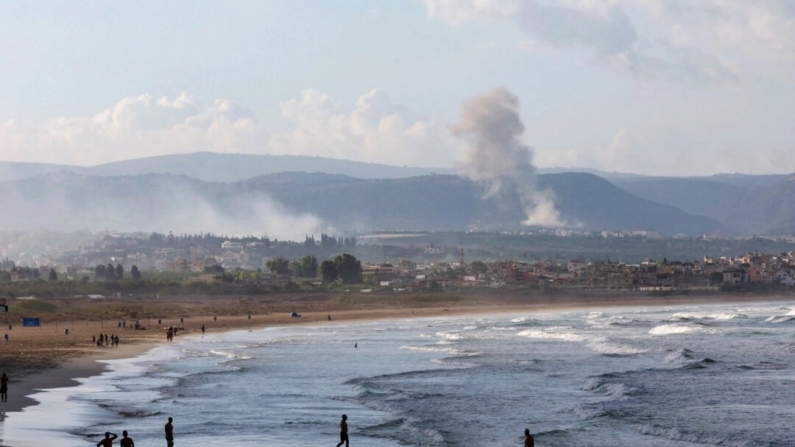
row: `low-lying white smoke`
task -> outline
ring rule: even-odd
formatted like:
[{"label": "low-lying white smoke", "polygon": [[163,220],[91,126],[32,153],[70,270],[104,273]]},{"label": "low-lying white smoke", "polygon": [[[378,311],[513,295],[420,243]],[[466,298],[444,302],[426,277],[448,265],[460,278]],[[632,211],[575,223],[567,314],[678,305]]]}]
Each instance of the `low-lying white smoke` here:
[{"label": "low-lying white smoke", "polygon": [[523,143],[521,138],[525,129],[518,112],[519,108],[519,101],[515,94],[501,87],[485,92],[468,101],[462,106],[460,120],[452,129],[454,135],[467,141],[468,147],[464,161],[458,166],[460,174],[484,185],[487,191],[485,198],[493,196],[502,189],[509,188],[516,191],[525,209],[527,218],[522,223],[529,226],[558,227],[566,225],[555,205],[554,193],[550,190],[539,190],[536,184],[535,169],[532,163],[532,149]]}]

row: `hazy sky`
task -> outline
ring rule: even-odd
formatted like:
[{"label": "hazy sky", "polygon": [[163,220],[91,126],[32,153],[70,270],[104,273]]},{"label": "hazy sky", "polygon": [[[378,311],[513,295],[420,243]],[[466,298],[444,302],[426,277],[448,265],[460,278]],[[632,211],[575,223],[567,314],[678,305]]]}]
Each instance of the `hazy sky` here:
[{"label": "hazy sky", "polygon": [[767,173],[795,172],[795,0],[386,0],[154,1],[37,1],[0,1],[0,159],[86,165],[159,154],[209,151],[314,155],[414,166],[451,166],[463,156],[463,145],[450,134],[463,102],[493,87],[503,87],[520,98],[524,142],[534,148],[536,165],[592,168],[653,174],[685,175],[724,172]]}]

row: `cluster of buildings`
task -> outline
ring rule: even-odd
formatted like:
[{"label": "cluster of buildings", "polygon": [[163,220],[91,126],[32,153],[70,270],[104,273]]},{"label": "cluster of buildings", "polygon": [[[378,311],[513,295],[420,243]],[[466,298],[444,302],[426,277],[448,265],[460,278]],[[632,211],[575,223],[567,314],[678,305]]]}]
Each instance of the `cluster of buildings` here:
[{"label": "cluster of buildings", "polygon": [[410,287],[423,288],[435,283],[447,286],[524,287],[592,290],[596,289],[638,291],[673,290],[707,290],[739,288],[748,289],[760,289],[774,286],[795,287],[795,251],[781,254],[750,253],[732,258],[716,258],[706,257],[701,260],[683,262],[646,260],[638,264],[627,264],[619,262],[586,262],[582,260],[573,260],[562,262],[552,260],[531,262],[513,261],[498,261],[486,264],[478,262],[470,264],[441,262],[437,263],[419,264],[409,261],[402,261],[395,265],[388,264],[363,266],[363,276],[376,278],[380,286]]},{"label": "cluster of buildings", "polygon": [[[418,253],[425,258],[446,257],[443,261],[423,262],[419,259],[362,264],[363,277],[373,288],[416,289],[456,286],[475,287],[525,287],[570,289],[649,290],[739,288],[749,289],[771,286],[795,287],[795,255],[792,251],[778,254],[750,253],[735,257],[712,258],[690,261],[647,260],[636,264],[604,261],[587,262],[580,259],[528,261],[512,260],[464,263],[463,248],[458,259],[451,259],[449,247],[430,244]],[[228,238],[212,235],[180,236],[156,234],[104,235],[32,233],[3,245],[0,261],[0,280],[22,281],[27,279],[44,278],[53,269],[61,279],[79,279],[94,275],[97,265],[122,265],[126,274],[135,265],[141,272],[154,271],[214,274],[233,271],[261,271],[256,277],[235,279],[235,286],[282,286],[300,279],[268,273],[267,262],[277,257],[296,259],[305,255],[317,255],[318,263],[348,249],[343,240],[333,248],[308,237],[305,243],[271,241],[266,238]],[[653,229],[606,234],[602,237],[634,237],[652,239],[660,237]],[[371,247],[361,246],[350,252],[358,257],[370,250],[369,260],[378,259]]]}]

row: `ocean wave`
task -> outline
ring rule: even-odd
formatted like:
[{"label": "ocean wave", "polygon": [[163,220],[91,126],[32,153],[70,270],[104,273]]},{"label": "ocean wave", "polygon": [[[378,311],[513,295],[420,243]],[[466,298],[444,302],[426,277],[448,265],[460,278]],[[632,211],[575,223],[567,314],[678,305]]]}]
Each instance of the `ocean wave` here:
[{"label": "ocean wave", "polygon": [[487,331],[515,331],[519,328],[512,326],[503,327],[499,326],[493,326],[489,328],[488,327]]},{"label": "ocean wave", "polygon": [[462,349],[450,348],[441,348],[433,346],[407,346],[401,346],[400,349],[412,351],[429,352],[433,352],[446,353],[450,354],[454,356],[464,356],[469,357],[476,356],[481,354],[481,352]]},{"label": "ocean wave", "polygon": [[680,323],[676,323],[672,324],[667,324],[655,327],[648,331],[649,335],[657,336],[676,335],[694,333],[713,333],[714,331],[700,326]]},{"label": "ocean wave", "polygon": [[691,361],[693,357],[694,352],[686,348],[682,348],[672,353],[665,357],[665,363],[679,363]]},{"label": "ocean wave", "polygon": [[791,321],[795,320],[795,315],[794,315],[786,314],[788,315],[780,316],[771,316],[764,321],[768,322],[777,323],[782,323]]},{"label": "ocean wave", "polygon": [[551,328],[547,330],[523,330],[516,335],[523,337],[543,339],[552,339],[585,344],[590,349],[598,353],[611,356],[624,356],[635,355],[648,352],[648,349],[642,349],[621,345],[614,344],[607,342],[606,338],[601,336],[589,336],[567,332],[550,332]]},{"label": "ocean wave", "polygon": [[445,369],[434,368],[434,369],[417,370],[404,372],[367,377],[360,377],[348,379],[342,383],[346,385],[358,385],[367,382],[374,382],[382,380],[390,380],[410,378],[421,378],[433,376],[440,374],[447,374],[449,370]]},{"label": "ocean wave", "polygon": [[599,405],[590,404],[586,405],[578,405],[570,411],[581,420],[590,420],[598,418],[604,418],[619,419],[623,417],[618,411],[606,408]]},{"label": "ocean wave", "polygon": [[689,433],[683,432],[677,428],[666,428],[651,424],[642,424],[637,428],[640,434],[662,437],[672,440],[700,444],[714,445],[725,447],[754,447],[763,445],[749,440],[737,439],[717,434],[709,434]]},{"label": "ocean wave", "polygon": [[584,381],[581,387],[582,391],[597,392],[609,396],[616,400],[624,399],[630,396],[637,394],[639,390],[636,388],[621,382],[613,383],[604,379],[611,375],[607,374],[597,377],[590,377]]},{"label": "ocean wave", "polygon": [[[457,368],[464,369],[477,367],[482,365],[466,361],[462,361],[462,357],[445,357],[447,358],[432,359],[431,363],[448,366],[453,366]],[[475,357],[480,354],[473,354],[472,357]],[[470,357],[463,357],[468,359]]]},{"label": "ocean wave", "polygon": [[466,336],[460,333],[454,332],[438,332],[437,331],[436,336],[441,337],[448,340],[461,340],[466,338]]},{"label": "ocean wave", "polygon": [[724,312],[713,313],[693,312],[679,312],[673,314],[672,318],[684,320],[704,319],[719,320],[729,320],[737,318],[748,318],[748,316],[742,313]]},{"label": "ocean wave", "polygon": [[589,338],[582,335],[569,332],[552,332],[550,331],[556,328],[550,328],[546,330],[542,330],[530,329],[519,332],[517,335],[522,337],[546,339],[555,339],[574,342],[586,342]]},{"label": "ocean wave", "polygon": [[648,349],[634,348],[627,346],[594,341],[587,344],[589,348],[599,353],[611,356],[625,356],[641,354],[648,352]]}]

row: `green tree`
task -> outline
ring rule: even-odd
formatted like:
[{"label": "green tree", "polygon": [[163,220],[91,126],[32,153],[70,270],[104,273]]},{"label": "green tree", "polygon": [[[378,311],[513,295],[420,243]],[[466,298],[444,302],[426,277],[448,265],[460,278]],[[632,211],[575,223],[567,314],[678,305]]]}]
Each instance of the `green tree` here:
[{"label": "green tree", "polygon": [[214,265],[209,265],[204,267],[203,272],[206,273],[223,273],[226,271],[225,270],[222,266],[217,264],[212,264]]},{"label": "green tree", "polygon": [[285,275],[289,273],[289,261],[281,257],[277,257],[273,259],[266,262],[266,266],[271,272],[282,275]]},{"label": "green tree", "polygon": [[334,261],[340,278],[344,284],[361,284],[363,280],[361,262],[353,256],[349,254],[343,254],[336,257]]},{"label": "green tree", "polygon": [[121,264],[117,264],[117,265],[115,268],[115,275],[116,279],[120,280],[123,279],[124,275],[124,270]]},{"label": "green tree", "polygon": [[321,263],[320,268],[322,277],[324,283],[330,283],[336,281],[338,277],[338,272],[337,267],[334,261],[326,260]]},{"label": "green tree", "polygon": [[133,265],[131,268],[130,272],[133,280],[137,280],[136,281],[141,279],[141,273],[138,268],[137,265]]},{"label": "green tree", "polygon": [[105,267],[105,278],[109,280],[113,280],[117,279],[116,276],[116,271],[114,266],[110,263]]},{"label": "green tree", "polygon": [[49,275],[48,280],[53,282],[58,280],[58,276],[57,273],[54,268],[51,268],[49,272]]},{"label": "green tree", "polygon": [[106,267],[103,265],[97,265],[95,269],[95,278],[100,280],[104,280],[106,275]]},{"label": "green tree", "polygon": [[298,277],[309,278],[313,278],[317,276],[318,269],[318,265],[316,257],[307,255],[295,261],[290,265],[294,275]]},{"label": "green tree", "polygon": [[482,274],[487,273],[489,269],[487,265],[483,262],[478,260],[473,262],[469,264],[469,268],[473,273],[478,274]]}]

